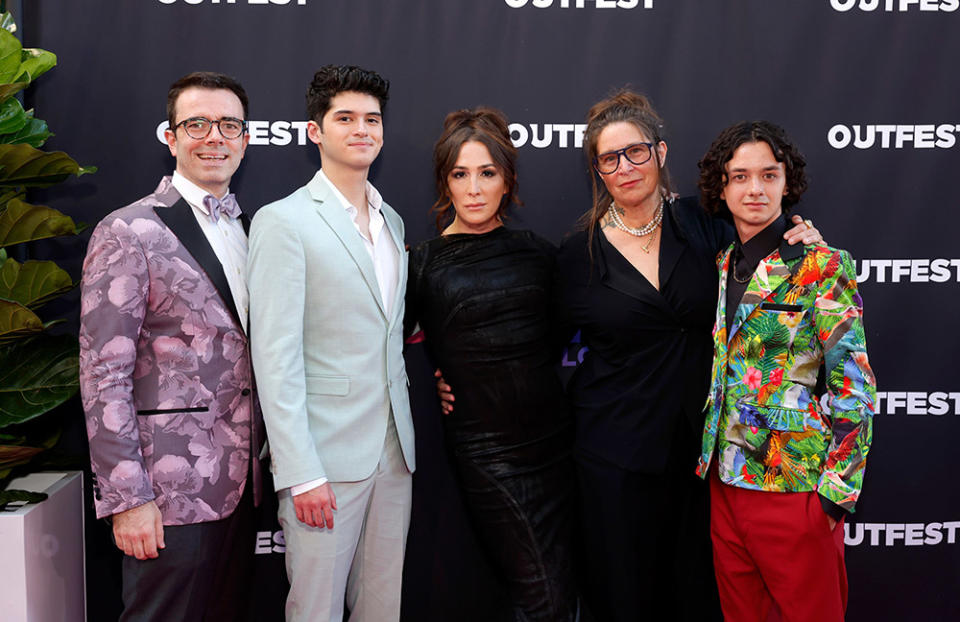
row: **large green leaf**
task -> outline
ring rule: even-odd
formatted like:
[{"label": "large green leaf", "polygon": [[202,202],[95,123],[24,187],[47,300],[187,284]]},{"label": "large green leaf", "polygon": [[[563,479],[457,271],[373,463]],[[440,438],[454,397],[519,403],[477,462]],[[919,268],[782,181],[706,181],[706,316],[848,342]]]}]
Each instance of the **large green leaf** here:
[{"label": "large green leaf", "polygon": [[0,186],[15,186],[46,187],[62,182],[70,175],[81,175],[94,172],[96,167],[81,167],[65,153],[58,151],[45,153],[26,144],[14,144],[12,145],[0,145]]},{"label": "large green leaf", "polygon": [[31,80],[35,80],[52,68],[57,65],[57,57],[52,53],[48,51],[36,48],[24,48],[22,51],[20,70],[28,72]]},{"label": "large green leaf", "polygon": [[31,309],[35,309],[50,300],[71,289],[74,286],[69,274],[52,261],[28,261],[22,264],[12,259],[7,259],[0,266],[0,298],[17,302]]},{"label": "large green leaf", "polygon": [[0,187],[0,214],[1,214],[10,200],[14,198],[25,199],[25,191],[20,190],[13,188],[6,188]]},{"label": "large green leaf", "polygon": [[71,235],[77,232],[75,224],[72,219],[55,209],[45,206],[40,206],[29,204],[18,198],[13,198],[7,204],[6,210],[0,216],[0,247],[63,235]]},{"label": "large green leaf", "polygon": [[26,124],[18,131],[14,133],[5,135],[0,135],[0,143],[5,144],[17,144],[24,143],[36,148],[41,147],[52,134],[49,130],[47,124],[44,120],[33,118],[31,112],[27,112],[28,119]]},{"label": "large green leaf", "polygon": [[0,103],[0,134],[11,134],[19,131],[29,122],[29,117],[18,100],[12,97]]},{"label": "large green leaf", "polygon": [[10,83],[22,73],[20,69],[22,54],[22,46],[19,40],[12,34],[6,30],[0,30],[0,83]]},{"label": "large green leaf", "polygon": [[[24,305],[8,300],[0,299],[0,347],[5,343],[43,331],[43,324],[39,317]],[[0,372],[0,377],[6,374],[6,369]],[[0,365],[6,364],[6,361]]]},{"label": "large green leaf", "polygon": [[0,428],[10,425],[23,423],[48,411],[64,402],[75,394],[78,388],[79,347],[75,336],[52,336],[44,334],[37,337],[0,347]]},{"label": "large green leaf", "polygon": [[3,101],[27,87],[30,83],[28,74],[22,74],[19,81],[4,84],[0,84],[0,101]]},{"label": "large green leaf", "polygon": [[[47,493],[40,493],[21,490],[4,490],[0,492],[0,509],[5,508],[9,504],[13,502],[38,503],[48,498]],[[0,447],[0,451],[2,451],[3,447]]]}]

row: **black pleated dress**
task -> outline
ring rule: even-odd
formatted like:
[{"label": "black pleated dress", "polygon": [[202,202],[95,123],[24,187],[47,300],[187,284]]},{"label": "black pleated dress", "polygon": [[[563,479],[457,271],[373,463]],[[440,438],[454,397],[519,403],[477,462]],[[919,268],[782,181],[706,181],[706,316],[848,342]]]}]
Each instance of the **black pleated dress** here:
[{"label": "black pleated dress", "polygon": [[408,332],[417,321],[423,330],[428,352],[456,394],[455,411],[443,419],[446,439],[469,514],[484,549],[509,592],[517,620],[562,621],[575,619],[578,604],[571,563],[575,478],[571,460],[572,420],[556,370],[559,351],[553,328],[552,290],[556,251],[550,243],[527,231],[516,231],[500,227],[484,234],[454,234],[425,241],[411,251],[406,313]]}]

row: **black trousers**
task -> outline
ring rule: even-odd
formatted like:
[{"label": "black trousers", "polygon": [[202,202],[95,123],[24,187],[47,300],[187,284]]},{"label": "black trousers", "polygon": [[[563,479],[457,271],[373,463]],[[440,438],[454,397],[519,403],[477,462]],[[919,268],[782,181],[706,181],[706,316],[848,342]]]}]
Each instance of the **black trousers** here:
[{"label": "black trousers", "polygon": [[165,547],[156,559],[140,560],[124,555],[122,567],[122,591],[124,610],[120,617],[120,622],[211,622],[244,620],[250,610],[255,542],[255,527],[252,488],[252,479],[248,477],[244,492],[236,510],[228,517],[217,521],[164,527]]},{"label": "black trousers", "polygon": [[713,569],[709,529],[709,501],[707,484],[685,468],[662,474],[646,474],[627,471],[604,461],[577,456],[577,475],[580,487],[583,566],[581,570],[587,607],[596,620],[606,622],[669,621],[722,620]]}]

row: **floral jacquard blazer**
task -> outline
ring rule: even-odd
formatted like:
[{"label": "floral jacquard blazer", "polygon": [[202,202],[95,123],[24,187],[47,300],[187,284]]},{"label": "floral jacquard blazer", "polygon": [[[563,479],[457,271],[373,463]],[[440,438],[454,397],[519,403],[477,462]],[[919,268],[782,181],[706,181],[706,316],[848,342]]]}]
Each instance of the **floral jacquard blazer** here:
[{"label": "floral jacquard blazer", "polygon": [[[223,270],[190,209],[166,176],[154,193],[105,217],[93,231],[83,269],[80,338],[80,382],[89,440],[97,517],[107,517],[155,499],[166,526],[218,520],[234,512],[251,470],[251,449],[262,445],[262,422],[254,392],[249,349]],[[259,468],[252,468],[255,501],[259,494]]]},{"label": "floral jacquard blazer", "polygon": [[[715,449],[720,479],[729,485],[758,490],[782,492],[814,491],[851,513],[861,489],[865,465],[872,438],[872,419],[876,395],[875,378],[868,362],[862,320],[862,302],[856,287],[854,265],[848,252],[824,246],[791,247],[782,242],[781,247],[761,261],[749,283],[728,332],[726,325],[726,287],[733,246],[719,255],[719,299],[713,332],[715,353],[698,474],[705,478]],[[818,377],[825,382],[826,397],[817,400]]]}]

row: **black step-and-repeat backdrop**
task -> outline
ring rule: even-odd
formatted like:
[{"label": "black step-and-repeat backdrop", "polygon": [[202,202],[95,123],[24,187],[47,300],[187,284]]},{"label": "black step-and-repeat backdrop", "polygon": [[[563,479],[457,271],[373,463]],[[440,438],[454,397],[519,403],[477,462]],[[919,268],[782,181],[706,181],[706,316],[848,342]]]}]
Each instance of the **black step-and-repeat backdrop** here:
[{"label": "black step-and-repeat backdrop", "polygon": [[[742,118],[768,118],[785,126],[808,155],[811,187],[797,211],[814,219],[830,243],[851,250],[858,261],[871,360],[880,381],[875,441],[859,511],[845,526],[851,593],[848,620],[960,620],[960,496],[952,462],[960,421],[960,390],[956,359],[960,337],[954,321],[960,301],[960,205],[955,184],[960,168],[960,72],[960,2],[956,0],[352,0],[165,0],[57,2],[38,0],[24,5],[25,42],[57,52],[61,63],[27,97],[57,135],[49,143],[100,171],[44,196],[48,203],[88,223],[147,193],[174,164],[161,140],[166,88],[176,77],[201,68],[238,76],[251,95],[251,146],[232,187],[248,211],[286,194],[309,179],[320,159],[305,135],[304,91],[315,68],[328,63],[357,64],[378,70],[392,82],[384,151],[373,170],[373,181],[406,220],[409,244],[432,235],[431,149],[447,111],[484,103],[506,111],[520,155],[520,192],[525,203],[511,223],[558,241],[590,203],[588,177],[580,146],[586,109],[613,88],[628,84],[650,95],[668,123],[669,161],[681,193],[695,192],[696,161],[719,129]],[[502,598],[468,529],[444,456],[428,365],[416,349],[409,355],[419,452],[404,598],[404,620],[495,620],[502,616]],[[260,557],[256,619],[280,619],[284,586],[282,534],[268,508],[254,544]],[[116,577],[104,527],[94,522],[89,529],[90,619],[106,619],[117,607]],[[86,239],[58,243],[62,262],[78,272]],[[573,345],[561,365],[575,366],[578,347]]]}]

